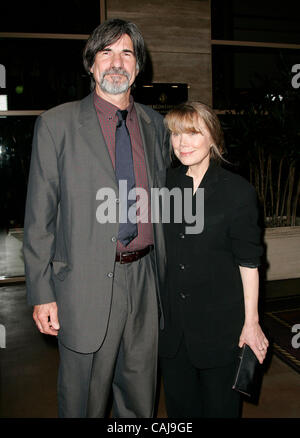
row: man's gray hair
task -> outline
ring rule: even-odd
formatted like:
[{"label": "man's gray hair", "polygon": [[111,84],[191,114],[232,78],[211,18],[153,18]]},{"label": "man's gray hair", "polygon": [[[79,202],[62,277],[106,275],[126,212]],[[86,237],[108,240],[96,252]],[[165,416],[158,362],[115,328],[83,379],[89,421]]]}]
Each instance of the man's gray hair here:
[{"label": "man's gray hair", "polygon": [[95,82],[90,72],[90,70],[94,63],[95,57],[98,52],[115,43],[122,35],[126,34],[131,38],[137,63],[138,71],[141,72],[144,67],[146,59],[146,50],[143,37],[137,26],[133,23],[119,19],[112,19],[106,21],[97,27],[92,33],[88,39],[83,52],[83,63],[85,69],[91,78],[91,88],[95,89]]}]

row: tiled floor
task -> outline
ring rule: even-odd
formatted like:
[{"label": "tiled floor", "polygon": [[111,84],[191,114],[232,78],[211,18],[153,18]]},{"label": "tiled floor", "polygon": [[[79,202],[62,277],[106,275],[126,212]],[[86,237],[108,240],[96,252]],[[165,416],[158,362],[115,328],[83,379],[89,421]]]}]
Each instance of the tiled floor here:
[{"label": "tiled floor", "polygon": [[[31,316],[31,308],[27,306],[25,296],[25,288],[23,284],[0,287],[0,324],[4,325],[6,330],[6,349],[0,349],[1,371],[0,418],[51,418],[56,417],[57,408],[56,401],[56,385],[58,358],[56,339],[42,335],[37,330]],[[258,404],[244,402],[243,418],[300,418],[300,375],[273,355],[270,359],[269,367],[264,376]],[[158,409],[158,418],[166,418],[166,413],[164,403],[163,389],[161,391]]]},{"label": "tiled floor", "polygon": [[[289,367],[275,356],[272,356],[270,366],[263,379],[261,390],[258,402],[254,404],[254,402],[244,401],[242,418],[300,418],[300,374]],[[166,418],[163,389],[162,388],[158,412],[158,417],[162,418]]]},{"label": "tiled floor", "polygon": [[254,405],[249,403],[244,403],[244,407],[243,418],[300,418],[300,374],[298,373],[288,366],[275,356],[273,356],[270,368],[269,369],[264,376],[263,383],[258,405]]}]

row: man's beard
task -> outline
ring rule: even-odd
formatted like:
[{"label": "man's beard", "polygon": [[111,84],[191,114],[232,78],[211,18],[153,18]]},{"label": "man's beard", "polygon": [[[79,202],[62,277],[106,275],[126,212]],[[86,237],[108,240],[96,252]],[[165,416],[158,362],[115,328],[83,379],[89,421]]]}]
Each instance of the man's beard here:
[{"label": "man's beard", "polygon": [[[117,95],[118,94],[124,93],[129,89],[130,85],[130,77],[128,73],[124,69],[120,68],[112,68],[112,69],[104,71],[101,75],[100,80],[100,88],[105,92],[109,94]],[[111,80],[105,79],[106,75],[110,75],[111,74],[118,74],[122,75],[126,77],[126,81],[122,80],[120,82],[120,78],[114,78],[113,76],[109,79]]]}]

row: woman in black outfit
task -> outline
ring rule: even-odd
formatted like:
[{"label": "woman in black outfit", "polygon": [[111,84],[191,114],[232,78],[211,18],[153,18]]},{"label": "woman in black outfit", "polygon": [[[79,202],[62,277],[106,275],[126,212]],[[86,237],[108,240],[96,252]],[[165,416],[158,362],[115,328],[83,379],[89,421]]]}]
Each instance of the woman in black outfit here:
[{"label": "woman in black outfit", "polygon": [[[165,224],[165,230],[168,264],[168,285],[162,298],[165,317],[165,327],[160,336],[160,359],[168,417],[181,418],[240,417],[240,395],[232,389],[238,350],[244,343],[248,344],[262,363],[266,355],[268,342],[259,324],[258,307],[259,273],[258,268],[263,250],[260,241],[260,230],[257,224],[258,213],[255,189],[243,178],[222,168],[223,134],[218,118],[208,106],[198,103],[186,103],[168,113],[165,119],[174,153],[181,163],[179,167],[168,170],[167,189],[180,188],[182,195],[183,220],[178,221],[178,200],[171,202],[171,222]],[[204,226],[202,232],[191,235],[191,223],[185,222],[185,210],[190,203],[194,213],[201,211],[196,203],[202,201],[196,192],[204,188]]]}]

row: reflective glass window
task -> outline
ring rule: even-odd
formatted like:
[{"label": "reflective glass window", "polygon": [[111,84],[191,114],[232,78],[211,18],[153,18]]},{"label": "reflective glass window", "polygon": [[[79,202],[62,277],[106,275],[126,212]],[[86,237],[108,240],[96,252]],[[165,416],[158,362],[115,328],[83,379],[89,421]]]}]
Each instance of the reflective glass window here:
[{"label": "reflective glass window", "polygon": [[211,0],[212,28],[212,39],[218,39],[244,41],[267,42],[279,43],[300,44],[300,5],[298,1],[290,0],[250,0]]},{"label": "reflective glass window", "polygon": [[84,40],[29,39],[2,39],[0,41],[0,63],[6,68],[6,89],[8,110],[44,110],[61,103],[78,99],[89,93],[89,79],[83,68],[82,57],[82,52],[85,44]]},{"label": "reflective glass window", "polygon": [[6,1],[1,2],[0,12],[1,22],[1,32],[20,32],[39,33],[90,34],[93,30],[100,22],[100,0],[89,0],[88,2],[81,0],[64,1],[56,0],[38,2],[35,0],[27,0],[22,2]]}]

